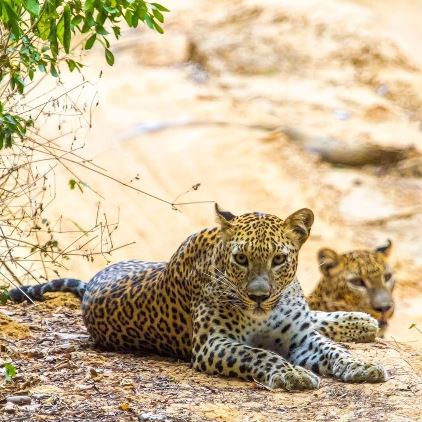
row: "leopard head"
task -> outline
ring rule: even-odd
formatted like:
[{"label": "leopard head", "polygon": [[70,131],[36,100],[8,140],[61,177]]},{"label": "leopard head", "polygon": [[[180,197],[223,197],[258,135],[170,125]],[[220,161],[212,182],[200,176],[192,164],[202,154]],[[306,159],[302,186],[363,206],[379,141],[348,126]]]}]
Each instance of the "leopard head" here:
[{"label": "leopard head", "polygon": [[219,260],[220,285],[221,291],[230,300],[232,304],[252,311],[256,314],[266,313],[273,309],[285,288],[295,279],[298,261],[298,254],[301,247],[309,236],[314,217],[312,211],[308,209],[300,209],[284,220],[276,216],[257,212],[236,216],[227,211],[223,211],[216,204],[216,213],[220,226],[221,248]]},{"label": "leopard head", "polygon": [[321,271],[323,275],[323,281],[330,296],[348,305],[348,310],[367,312],[377,319],[381,326],[386,325],[388,319],[394,312],[394,303],[392,295],[395,282],[394,275],[388,263],[388,258],[393,244],[389,240],[388,243],[373,250],[357,250],[343,254],[337,254],[334,250],[326,248],[319,250],[318,257]]}]

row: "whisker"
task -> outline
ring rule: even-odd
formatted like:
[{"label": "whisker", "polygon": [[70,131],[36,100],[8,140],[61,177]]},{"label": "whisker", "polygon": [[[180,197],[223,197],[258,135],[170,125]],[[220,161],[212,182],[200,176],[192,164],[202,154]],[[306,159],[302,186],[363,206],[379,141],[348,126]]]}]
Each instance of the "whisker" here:
[{"label": "whisker", "polygon": [[232,281],[228,279],[226,274],[225,274],[218,268],[213,265],[210,266],[212,267],[219,273],[221,278],[229,284],[232,285],[237,291],[237,287],[236,284],[232,282]]},{"label": "whisker", "polygon": [[248,306],[253,305],[253,301],[252,301],[244,294],[240,291],[238,285],[227,277],[227,275],[214,265],[209,265],[215,272],[215,274],[211,274],[203,271],[203,274],[209,277],[213,281],[218,283],[219,290],[218,293],[220,297],[219,300],[221,304],[229,304],[233,306],[244,308]]}]

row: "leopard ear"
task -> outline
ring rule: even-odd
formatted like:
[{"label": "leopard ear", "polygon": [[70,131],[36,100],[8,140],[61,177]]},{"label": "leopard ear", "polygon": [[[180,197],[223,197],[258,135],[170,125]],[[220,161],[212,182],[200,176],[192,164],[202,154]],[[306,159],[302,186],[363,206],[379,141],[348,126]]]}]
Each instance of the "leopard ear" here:
[{"label": "leopard ear", "polygon": [[223,210],[219,207],[217,203],[215,203],[215,210],[218,222],[219,222],[222,232],[223,232],[227,231],[232,225],[232,221],[237,217],[235,215],[228,211]]},{"label": "leopard ear", "polygon": [[390,255],[392,248],[392,241],[389,239],[388,238],[386,245],[380,246],[375,249],[375,253],[376,252],[383,254],[386,258],[387,257]]},{"label": "leopard ear", "polygon": [[306,241],[309,236],[312,225],[314,221],[314,216],[313,212],[309,209],[303,208],[290,215],[285,221],[286,226],[290,228],[290,232],[293,236],[292,237],[298,242],[299,248]]},{"label": "leopard ear", "polygon": [[324,248],[319,250],[318,254],[318,258],[320,269],[323,274],[328,276],[332,274],[339,265],[341,258],[334,250],[328,248]]}]

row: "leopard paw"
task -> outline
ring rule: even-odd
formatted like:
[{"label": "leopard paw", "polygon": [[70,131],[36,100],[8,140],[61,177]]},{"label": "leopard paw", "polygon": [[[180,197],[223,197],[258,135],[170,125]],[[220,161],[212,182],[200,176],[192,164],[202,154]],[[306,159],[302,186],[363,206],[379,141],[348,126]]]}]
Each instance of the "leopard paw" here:
[{"label": "leopard paw", "polygon": [[318,376],[304,368],[296,366],[292,366],[283,371],[275,374],[270,381],[270,388],[282,388],[289,391],[294,390],[302,390],[315,389],[319,388],[320,381]]},{"label": "leopard paw", "polygon": [[326,326],[321,327],[321,332],[325,335],[333,340],[343,342],[374,342],[379,333],[379,322],[368,314],[361,312],[348,312],[346,313],[341,313],[339,317],[331,324],[326,324]]},{"label": "leopard paw", "polygon": [[333,366],[333,375],[345,382],[352,383],[359,383],[363,382],[374,383],[385,382],[388,378],[387,372],[383,366],[379,364],[366,363],[356,360],[341,361]]},{"label": "leopard paw", "polygon": [[350,319],[350,327],[351,333],[355,333],[354,341],[365,342],[374,342],[379,333],[379,324],[377,320],[368,314],[360,312],[353,312]]}]

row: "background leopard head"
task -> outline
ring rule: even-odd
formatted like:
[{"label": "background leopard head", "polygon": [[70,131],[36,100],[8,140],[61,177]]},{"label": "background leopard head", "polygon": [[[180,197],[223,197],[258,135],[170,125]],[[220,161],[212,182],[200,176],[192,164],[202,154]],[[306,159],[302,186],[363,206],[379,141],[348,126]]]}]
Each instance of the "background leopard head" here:
[{"label": "background leopard head", "polygon": [[232,298],[232,303],[236,303],[244,309],[249,309],[259,314],[270,311],[275,305],[284,289],[295,279],[299,250],[308,237],[314,219],[312,211],[308,209],[300,209],[284,220],[276,216],[257,212],[236,216],[227,211],[222,211],[216,204],[216,212],[220,226],[221,248],[216,265],[221,273],[221,292]]},{"label": "background leopard head", "polygon": [[393,244],[389,240],[387,245],[379,247],[374,250],[358,250],[339,255],[332,249],[324,248],[319,251],[318,257],[327,295],[336,300],[347,304],[349,310],[366,312],[377,318],[381,326],[386,324],[388,318],[394,313],[394,303],[392,295],[395,282],[392,270],[388,263],[388,258]]}]

